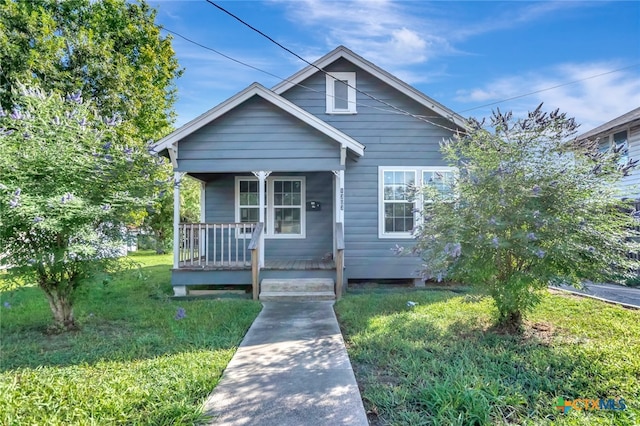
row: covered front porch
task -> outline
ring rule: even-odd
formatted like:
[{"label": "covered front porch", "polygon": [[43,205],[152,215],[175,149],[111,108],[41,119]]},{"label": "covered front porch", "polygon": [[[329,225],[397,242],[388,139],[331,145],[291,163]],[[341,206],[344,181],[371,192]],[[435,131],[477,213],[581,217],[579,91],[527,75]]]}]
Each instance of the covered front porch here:
[{"label": "covered front porch", "polygon": [[[343,204],[344,184],[344,170],[317,172],[270,172],[198,174],[192,175],[202,182],[201,200],[202,204],[201,223],[179,223],[179,215],[174,215],[174,260],[172,283],[176,296],[186,296],[190,286],[212,285],[217,286],[251,286],[254,300],[260,297],[262,279],[331,279],[334,295],[339,298],[343,290],[344,250]],[[179,183],[176,187],[176,202],[179,202]],[[176,173],[177,183],[185,175]]]}]

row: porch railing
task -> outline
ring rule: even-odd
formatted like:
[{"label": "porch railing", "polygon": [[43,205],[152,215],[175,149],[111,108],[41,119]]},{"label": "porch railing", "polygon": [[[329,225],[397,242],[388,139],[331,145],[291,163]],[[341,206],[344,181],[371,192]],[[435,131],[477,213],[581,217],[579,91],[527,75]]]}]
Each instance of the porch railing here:
[{"label": "porch railing", "polygon": [[180,223],[179,228],[179,267],[212,267],[243,268],[251,266],[251,257],[249,251],[252,235],[257,227],[258,223]]},{"label": "porch railing", "polygon": [[344,241],[344,236],[343,223],[337,221],[335,228],[336,257],[335,259],[336,271],[336,299],[338,300],[341,298],[343,290],[344,268],[344,250],[345,246]]}]

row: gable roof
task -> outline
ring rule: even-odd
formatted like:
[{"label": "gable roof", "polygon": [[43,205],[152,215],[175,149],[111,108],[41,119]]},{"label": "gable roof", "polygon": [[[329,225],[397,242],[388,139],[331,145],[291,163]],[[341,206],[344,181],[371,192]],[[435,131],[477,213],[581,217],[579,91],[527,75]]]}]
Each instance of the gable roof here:
[{"label": "gable roof", "polygon": [[322,70],[329,65],[339,59],[343,58],[366,71],[420,104],[432,110],[464,130],[467,126],[466,121],[463,117],[411,86],[379,67],[365,59],[343,46],[340,46],[335,49],[300,71],[289,78],[273,87],[272,90],[279,95],[283,93],[316,73],[321,72],[318,68]]},{"label": "gable roof", "polygon": [[617,128],[621,129],[628,125],[630,126],[633,122],[637,122],[637,124],[640,124],[640,107],[639,107],[618,117],[595,128],[578,136],[576,140],[582,140],[590,138],[594,136],[609,132]]},{"label": "gable roof", "polygon": [[349,149],[358,156],[364,156],[365,146],[339,130],[318,118],[258,83],[254,83],[242,91],[201,115],[192,120],[162,139],[153,147],[154,151],[161,152],[168,149],[182,139],[210,123],[254,96],[258,96],[295,117],[338,142],[342,146]]}]

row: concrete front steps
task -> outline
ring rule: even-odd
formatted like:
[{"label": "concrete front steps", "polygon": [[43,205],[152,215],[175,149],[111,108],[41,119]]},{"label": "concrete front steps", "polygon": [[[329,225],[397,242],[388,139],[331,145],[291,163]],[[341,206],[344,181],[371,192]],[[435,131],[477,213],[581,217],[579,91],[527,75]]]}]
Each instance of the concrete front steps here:
[{"label": "concrete front steps", "polygon": [[260,286],[260,292],[259,299],[262,301],[307,301],[330,300],[335,300],[334,280],[329,278],[294,278],[292,279],[262,279]]}]

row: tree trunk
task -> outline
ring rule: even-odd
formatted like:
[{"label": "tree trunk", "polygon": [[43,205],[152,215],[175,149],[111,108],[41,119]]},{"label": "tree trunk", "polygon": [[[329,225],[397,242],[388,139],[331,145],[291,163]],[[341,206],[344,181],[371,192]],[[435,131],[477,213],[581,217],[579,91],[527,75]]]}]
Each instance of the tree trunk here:
[{"label": "tree trunk", "polygon": [[160,231],[155,232],[155,240],[156,246],[155,251],[156,249],[156,254],[164,254],[166,253],[165,248],[165,237],[164,232]]},{"label": "tree trunk", "polygon": [[68,331],[77,329],[74,318],[72,302],[68,296],[54,289],[44,289],[54,318],[55,324],[58,329]]},{"label": "tree trunk", "polygon": [[507,312],[500,312],[500,314],[496,328],[499,331],[508,334],[518,334],[522,332],[523,326],[523,319],[521,311],[509,311]]}]

